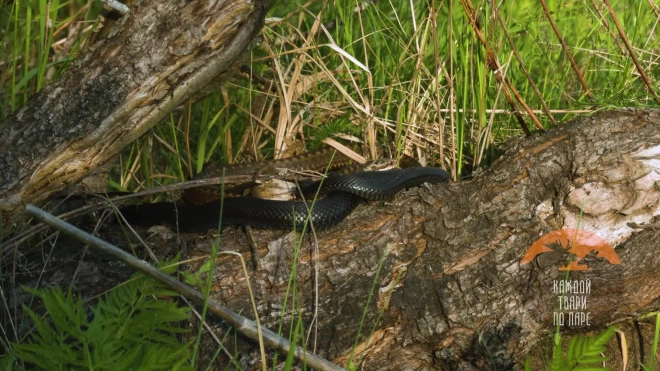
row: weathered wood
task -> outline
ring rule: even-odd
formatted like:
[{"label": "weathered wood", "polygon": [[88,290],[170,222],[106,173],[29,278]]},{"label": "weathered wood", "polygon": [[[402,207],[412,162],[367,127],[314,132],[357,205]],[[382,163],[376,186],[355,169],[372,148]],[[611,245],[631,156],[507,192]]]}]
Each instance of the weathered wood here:
[{"label": "weathered wood", "polygon": [[[248,272],[263,324],[274,330],[278,327],[294,261],[297,293],[294,311],[289,305],[284,311],[285,323],[301,315],[306,329],[315,325],[308,347],[341,364],[346,364],[362,324],[355,359],[366,369],[507,369],[520,362],[530,349],[553,330],[552,321],[559,295],[552,292],[553,282],[566,274],[558,270],[566,256],[548,253],[525,265],[519,263],[529,247],[544,234],[563,228],[579,228],[595,233],[613,246],[623,264],[613,265],[589,255],[585,260],[593,270],[569,273],[570,280],[590,280],[592,291],[586,296],[592,330],[660,308],[660,111],[603,112],[538,137],[515,142],[500,161],[471,181],[416,189],[401,194],[394,202],[365,204],[337,227],[318,235],[318,256],[306,236],[297,256],[298,235],[253,230],[255,250],[242,229],[228,228],[222,235],[222,249],[241,252],[248,261],[257,261],[258,267]],[[259,0],[204,2],[198,0],[165,2],[142,0],[76,62],[74,67],[1,125],[4,134],[0,139],[0,211],[12,217],[27,203],[36,202],[78,180],[101,164],[217,76],[223,76],[243,56],[263,22],[267,4]],[[214,297],[235,311],[252,312],[244,276],[234,257],[221,256],[216,274]],[[187,236],[165,240],[158,236],[146,240],[156,248],[186,242],[190,257],[206,255],[214,236],[203,239]],[[92,269],[77,278],[91,290],[98,289],[101,275]],[[99,263],[107,277],[117,276],[116,270]]]},{"label": "weathered wood", "polygon": [[[346,363],[354,344],[365,306],[367,311],[355,357],[368,369],[508,369],[519,363],[531,348],[553,330],[553,312],[557,310],[558,295],[552,292],[553,281],[562,279],[566,273],[557,269],[567,261],[559,254],[543,254],[531,264],[520,264],[527,249],[545,233],[564,228],[580,228],[597,234],[614,247],[622,263],[616,266],[590,255],[585,259],[592,271],[570,272],[569,280],[591,280],[586,311],[590,313],[590,328],[577,327],[575,331],[598,330],[611,323],[660,308],[660,237],[658,219],[660,212],[660,111],[627,111],[602,113],[582,119],[538,137],[517,141],[493,167],[470,181],[409,190],[390,203],[374,202],[360,208],[338,226],[318,235],[318,258],[306,237],[298,255],[294,254],[298,236],[270,231],[252,231],[258,257],[253,257],[248,239],[241,229],[227,228],[221,236],[222,250],[240,251],[247,261],[257,260],[259,268],[248,272],[263,324],[274,330],[279,323],[294,260],[296,264],[296,309],[291,310],[292,297],[284,313],[285,323],[301,315],[307,329],[315,317],[319,331],[314,330],[308,347],[341,365]],[[229,254],[218,260],[214,298],[236,311],[250,312],[249,296],[241,265]],[[189,257],[206,255],[215,237],[194,241]],[[319,295],[316,308],[314,291]]]},{"label": "weathered wood", "polygon": [[1,126],[3,135],[0,139],[0,210],[11,222],[25,204],[38,202],[78,181],[90,171],[102,164],[214,79],[218,83],[245,56],[262,26],[268,4],[268,0],[170,1],[136,0],[129,14],[120,18],[109,31],[80,57],[69,71],[30,100],[27,105],[11,116]]},{"label": "weathered wood", "polygon": [[[573,328],[574,332],[594,331],[619,321],[627,338],[629,363],[647,362],[653,325],[634,320],[641,314],[660,309],[660,200],[660,110],[599,113],[534,138],[518,140],[492,167],[472,180],[409,190],[399,195],[394,202],[372,202],[360,207],[338,226],[318,234],[318,257],[308,235],[296,254],[299,235],[284,232],[252,230],[250,239],[242,228],[226,228],[221,235],[221,250],[239,251],[250,264],[249,276],[262,324],[276,331],[284,312],[284,329],[301,314],[306,333],[313,328],[306,347],[337,363],[346,365],[361,324],[362,328],[353,362],[367,369],[517,369],[530,350],[535,370],[547,364],[547,335],[553,332],[553,312],[557,311],[558,295],[552,292],[553,283],[566,275],[557,269],[567,262],[562,254],[542,254],[530,264],[520,264],[527,250],[543,235],[562,228],[579,228],[595,233],[614,247],[622,264],[612,265],[591,255],[582,260],[593,270],[569,273],[570,280],[591,280],[591,291],[586,297],[591,326]],[[75,253],[81,248],[60,239],[46,268],[18,267],[15,289],[9,289],[9,307],[17,307],[30,297],[22,294],[17,284],[35,285],[70,284],[87,298],[127,276],[124,269],[89,251],[82,260]],[[235,256],[220,255],[214,283],[214,298],[236,312],[252,313],[245,277]],[[217,237],[160,233],[143,238],[160,258],[184,247],[185,258],[206,257]],[[114,225],[100,235],[116,245],[126,244],[125,236]],[[296,299],[285,299],[295,261]],[[617,341],[612,341],[610,356],[618,358]],[[243,361],[250,364],[250,352],[245,352]],[[242,341],[239,350],[253,345]]]}]

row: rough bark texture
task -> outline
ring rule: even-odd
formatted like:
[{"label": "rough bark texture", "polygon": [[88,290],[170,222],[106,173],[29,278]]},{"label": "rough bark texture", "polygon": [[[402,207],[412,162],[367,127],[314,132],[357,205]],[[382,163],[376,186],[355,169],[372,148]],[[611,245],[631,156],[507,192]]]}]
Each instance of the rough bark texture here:
[{"label": "rough bark texture", "polygon": [[[247,261],[257,261],[259,268],[248,272],[262,322],[272,330],[278,327],[294,261],[296,265],[297,309],[292,311],[290,296],[284,317],[286,323],[301,313],[307,327],[315,316],[315,291],[318,291],[318,333],[312,332],[311,348],[340,364],[345,364],[353,346],[365,306],[367,310],[355,357],[368,369],[506,369],[519,364],[532,347],[554,330],[552,313],[557,311],[558,294],[552,291],[554,280],[591,280],[591,292],[586,295],[590,327],[573,326],[576,331],[598,330],[609,324],[660,308],[660,235],[657,222],[660,211],[660,111],[625,111],[597,114],[532,139],[518,141],[488,170],[471,181],[409,190],[390,203],[372,203],[361,207],[338,226],[318,235],[318,259],[307,237],[298,255],[294,253],[298,236],[260,230],[252,233],[258,257],[252,256],[249,240],[241,229],[226,229],[222,235],[222,250],[240,251]],[[567,273],[557,269],[566,262],[562,254],[543,254],[529,265],[519,263],[529,247],[543,235],[554,230],[579,227],[596,234],[613,246],[622,263],[616,266],[590,255],[584,259],[592,270]],[[246,283],[239,262],[229,254],[218,259],[214,297],[234,310],[251,313]],[[214,237],[194,241],[189,257],[207,255]]]},{"label": "rough bark texture", "polygon": [[[362,206],[336,227],[318,234],[318,256],[310,236],[304,237],[300,250],[295,249],[300,236],[292,233],[226,228],[221,235],[221,250],[240,252],[250,267],[249,277],[262,324],[276,331],[283,314],[285,329],[301,315],[304,329],[314,328],[306,347],[344,366],[358,338],[353,362],[368,370],[413,369],[478,370],[520,368],[525,356],[531,353],[535,370],[548,365],[548,335],[554,332],[553,312],[557,312],[558,294],[552,291],[555,280],[590,280],[591,291],[585,295],[590,326],[565,326],[562,334],[600,330],[613,323],[619,323],[626,339],[629,366],[648,362],[654,324],[638,319],[640,314],[660,310],[660,110],[598,113],[534,138],[517,140],[493,166],[470,181],[414,189],[401,193],[393,202],[372,202]],[[88,297],[126,276],[126,271],[89,251],[76,256],[62,245],[68,242],[59,241],[52,257],[15,259],[15,284],[70,285]],[[582,259],[592,270],[568,273],[557,270],[566,262],[566,254],[544,253],[528,264],[520,264],[527,250],[543,235],[564,228],[574,228],[596,233],[615,249],[622,264],[614,265],[591,254]],[[252,311],[244,273],[235,255],[221,255],[217,263],[213,297],[226,306],[248,316]],[[194,264],[202,264],[217,237],[153,232],[143,238],[160,257],[184,247],[184,258],[203,258]],[[126,246],[125,234],[114,226],[100,234],[111,243]],[[18,290],[10,290],[10,308],[30,300]],[[611,341],[607,355],[621,361],[621,342]],[[253,343],[241,341],[238,348],[246,351],[241,362],[250,363]],[[49,261],[44,270],[21,261]],[[295,284],[295,309],[291,310],[293,300],[291,283]],[[218,347],[211,345],[209,355]]]},{"label": "rough bark texture", "polygon": [[221,77],[243,58],[261,28],[267,7],[266,0],[186,1],[166,1],[138,0],[133,3],[130,14],[123,17],[80,57],[66,74],[38,94],[24,107],[2,124],[3,135],[0,139],[0,212],[10,217],[27,204],[37,202],[62,189],[68,184],[74,184],[90,171],[106,161],[212,80]]}]

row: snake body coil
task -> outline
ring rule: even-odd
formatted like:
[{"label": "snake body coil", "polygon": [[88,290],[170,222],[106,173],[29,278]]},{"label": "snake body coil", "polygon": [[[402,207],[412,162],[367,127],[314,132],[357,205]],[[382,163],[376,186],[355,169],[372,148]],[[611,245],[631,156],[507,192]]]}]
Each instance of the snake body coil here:
[{"label": "snake body coil", "polygon": [[[316,230],[328,229],[341,221],[348,215],[364,200],[383,200],[390,199],[402,189],[418,186],[424,183],[437,183],[449,181],[449,173],[438,168],[417,167],[373,172],[362,172],[346,175],[332,176],[304,188],[303,193],[308,198],[313,198],[317,191],[325,197],[312,201],[281,201],[244,197],[224,199],[222,218],[222,225],[242,224],[269,229],[302,229],[309,217]],[[218,227],[221,201],[215,201],[200,205],[175,205],[171,203],[162,203],[130,206],[123,208],[122,212],[128,221],[139,224],[149,224],[166,223],[184,232],[198,232]]]}]

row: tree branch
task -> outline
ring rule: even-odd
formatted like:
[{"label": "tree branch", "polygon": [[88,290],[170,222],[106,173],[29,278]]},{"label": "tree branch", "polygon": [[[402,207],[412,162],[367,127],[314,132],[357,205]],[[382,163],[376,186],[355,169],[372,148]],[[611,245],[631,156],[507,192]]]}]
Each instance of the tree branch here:
[{"label": "tree branch", "polygon": [[266,0],[192,1],[165,2],[145,0],[136,1],[129,14],[119,19],[105,37],[90,47],[63,76],[33,97],[27,105],[7,119],[1,126],[4,134],[0,140],[0,211],[9,215],[10,223],[25,204],[38,202],[78,181],[93,169],[99,166],[141,135],[212,80],[216,83],[225,79],[233,67],[238,65],[249,51],[254,38],[261,29],[268,5]]}]

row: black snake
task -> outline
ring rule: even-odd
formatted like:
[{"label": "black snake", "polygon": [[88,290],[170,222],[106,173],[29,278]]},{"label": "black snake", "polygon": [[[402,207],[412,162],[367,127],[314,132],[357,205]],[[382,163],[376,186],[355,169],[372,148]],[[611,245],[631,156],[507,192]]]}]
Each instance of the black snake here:
[{"label": "black snake", "polygon": [[[395,169],[383,171],[366,171],[343,175],[331,175],[324,179],[306,186],[302,189],[303,194],[312,195],[305,201],[292,200],[288,201],[281,201],[247,197],[227,197],[223,199],[199,204],[186,204],[160,203],[128,206],[120,209],[128,222],[142,225],[167,224],[183,232],[203,232],[219,226],[220,206],[223,201],[222,226],[240,224],[269,229],[301,229],[309,218],[316,230],[328,229],[341,221],[348,215],[364,200],[387,200],[403,189],[418,186],[424,183],[434,183],[449,182],[450,175],[442,169],[426,167],[413,167],[402,169]],[[313,195],[318,191],[321,196],[314,201]]]}]

